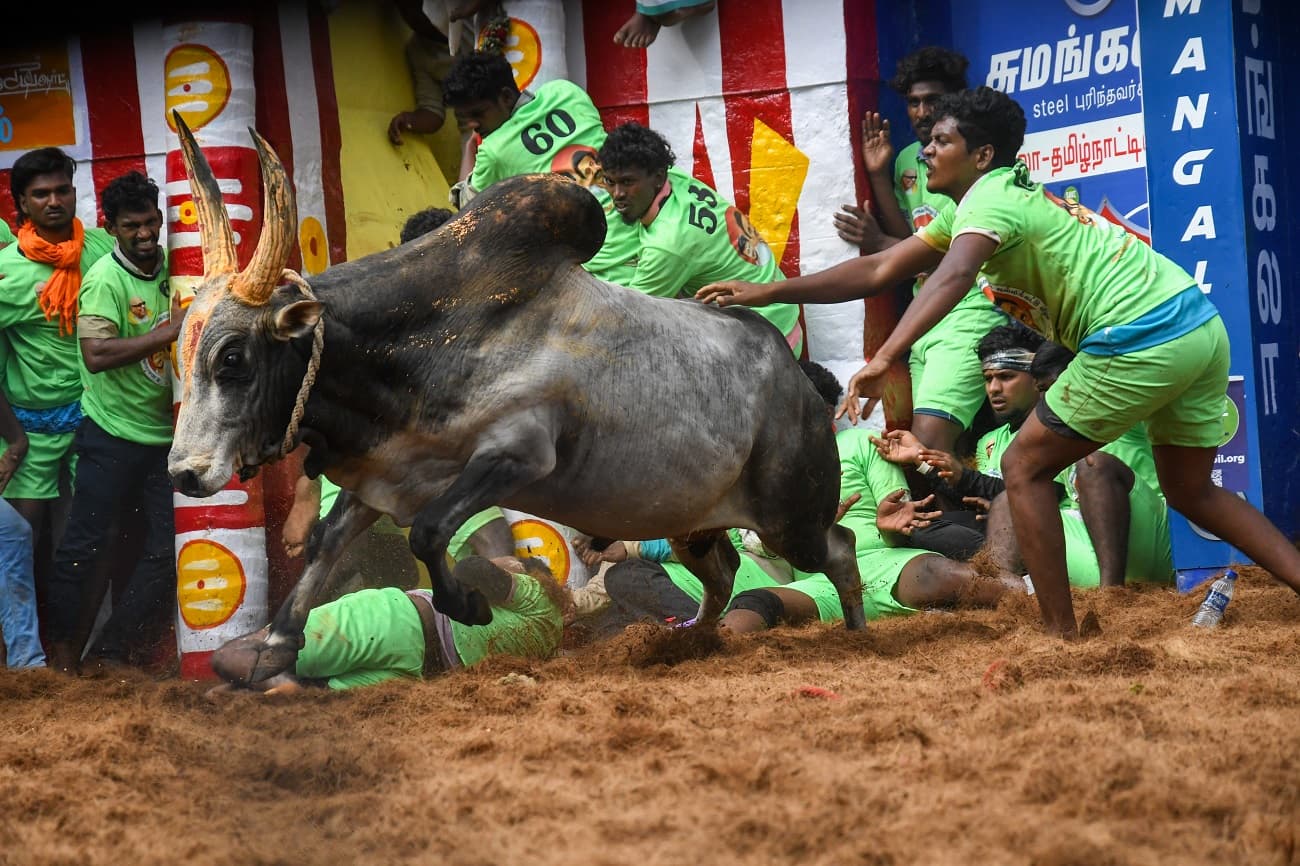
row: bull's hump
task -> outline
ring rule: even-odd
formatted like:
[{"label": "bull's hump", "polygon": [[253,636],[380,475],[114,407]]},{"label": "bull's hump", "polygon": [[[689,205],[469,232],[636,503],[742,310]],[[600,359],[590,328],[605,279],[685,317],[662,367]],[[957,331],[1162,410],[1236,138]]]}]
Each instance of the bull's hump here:
[{"label": "bull's hump", "polygon": [[588,260],[599,250],[604,241],[606,224],[603,211],[594,196],[585,188],[565,177],[553,174],[532,174],[513,177],[493,185],[475,199],[471,206],[447,227],[447,232],[456,238],[458,245],[476,247],[486,254],[518,253],[532,260],[560,257],[576,263]]}]

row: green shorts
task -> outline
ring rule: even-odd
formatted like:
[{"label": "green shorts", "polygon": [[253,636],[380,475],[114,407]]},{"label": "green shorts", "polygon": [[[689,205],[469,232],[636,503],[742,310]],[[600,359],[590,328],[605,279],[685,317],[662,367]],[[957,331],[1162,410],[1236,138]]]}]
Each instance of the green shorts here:
[{"label": "green shorts", "polygon": [[449,566],[474,553],[473,548],[469,544],[469,539],[471,535],[495,519],[506,520],[505,515],[499,507],[491,506],[471,516],[456,530],[448,544],[447,553],[450,560]]},{"label": "green shorts", "polygon": [[[868,620],[915,613],[914,609],[900,603],[894,594],[901,571],[907,563],[918,556],[931,555],[927,551],[904,548],[878,548],[859,552],[858,565],[862,583],[865,616]],[[816,604],[821,622],[837,622],[843,620],[843,612],[838,593],[831,581],[823,574],[805,575],[781,588],[797,591],[809,596]]]},{"label": "green shorts", "polygon": [[1220,444],[1230,358],[1228,336],[1221,318],[1216,316],[1189,333],[1168,342],[1129,354],[1108,356],[1080,352],[1046,394],[1047,405],[1064,424],[1086,438],[1104,443],[1116,440],[1133,425],[1146,419],[1151,444],[1214,448]]},{"label": "green shorts", "polygon": [[[740,555],[740,562],[734,577],[731,599],[743,592],[754,589],[778,587],[783,585],[763,569],[761,565],[743,551]],[[697,603],[703,600],[703,586],[699,579],[683,564],[676,562],[663,562],[659,563],[675,586]]]},{"label": "green shorts", "polygon": [[[1140,478],[1136,478],[1130,496],[1129,543],[1125,568],[1126,582],[1173,583],[1174,576],[1167,507],[1163,498]],[[1070,585],[1079,588],[1097,588],[1100,584],[1100,573],[1095,548],[1079,511],[1063,508],[1061,513],[1066,545],[1066,559]]]},{"label": "green shorts", "polygon": [[60,479],[65,474],[70,483],[75,478],[76,456],[74,445],[75,432],[52,434],[28,432],[29,450],[3,492],[5,499],[51,500],[59,498]]},{"label": "green shorts", "polygon": [[988,311],[959,308],[950,313],[912,346],[908,361],[912,387],[913,413],[937,416],[960,424],[963,429],[968,428],[986,397],[980,361],[975,348],[990,330],[1006,323],[1006,317],[989,305]]},{"label": "green shorts", "polygon": [[420,679],[423,670],[425,645],[422,623],[414,602],[400,588],[362,589],[310,610],[305,628],[305,643],[298,656],[295,670],[299,677],[326,680],[330,689],[346,689],[401,677]]},{"label": "green shorts", "polygon": [[549,659],[558,651],[563,631],[562,613],[535,578],[516,573],[514,594],[508,603],[492,607],[493,619],[488,625],[470,626],[454,621],[450,623],[454,642],[463,664],[467,667],[495,654],[538,659]]}]

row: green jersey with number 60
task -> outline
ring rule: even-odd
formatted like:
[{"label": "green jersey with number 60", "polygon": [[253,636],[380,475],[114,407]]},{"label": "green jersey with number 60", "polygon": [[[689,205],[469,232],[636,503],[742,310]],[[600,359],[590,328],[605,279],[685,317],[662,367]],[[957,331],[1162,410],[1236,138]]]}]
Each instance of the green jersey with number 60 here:
[{"label": "green jersey with number 60", "polygon": [[589,188],[598,178],[596,153],[605,141],[606,135],[599,113],[586,92],[570,81],[556,79],[541,86],[530,101],[522,102],[500,127],[483,138],[478,148],[470,184],[480,192],[498,181],[521,174],[554,172],[568,175]]}]

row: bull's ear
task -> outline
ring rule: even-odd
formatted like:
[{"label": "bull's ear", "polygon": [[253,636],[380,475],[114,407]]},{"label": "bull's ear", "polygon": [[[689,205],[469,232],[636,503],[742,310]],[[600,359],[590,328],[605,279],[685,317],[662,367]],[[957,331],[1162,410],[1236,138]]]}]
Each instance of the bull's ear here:
[{"label": "bull's ear", "polygon": [[285,341],[310,334],[319,321],[323,308],[321,302],[310,300],[301,300],[289,304],[276,311],[274,315],[272,331],[274,338]]}]

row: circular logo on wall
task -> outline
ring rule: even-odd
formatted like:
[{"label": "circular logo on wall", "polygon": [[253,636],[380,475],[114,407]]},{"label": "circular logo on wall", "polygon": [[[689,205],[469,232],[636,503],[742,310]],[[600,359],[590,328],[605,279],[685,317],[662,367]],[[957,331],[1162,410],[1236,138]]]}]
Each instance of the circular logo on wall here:
[{"label": "circular logo on wall", "polygon": [[221,56],[206,45],[184,44],[171,49],[164,61],[164,72],[166,80],[165,114],[167,125],[176,132],[172,111],[177,110],[191,129],[196,131],[208,123],[223,110],[229,99],[232,87],[229,71]]},{"label": "circular logo on wall", "polygon": [[195,630],[208,629],[220,625],[230,619],[243,601],[247,583],[242,566],[237,557],[224,546],[207,540],[195,540],[185,543],[178,556],[177,571],[177,601],[180,614],[186,625]]},{"label": "circular logo on wall", "polygon": [[568,583],[570,556],[567,542],[556,528],[542,521],[524,518],[510,525],[516,542],[516,556],[521,559],[535,557],[546,563],[551,572],[560,584]]}]

